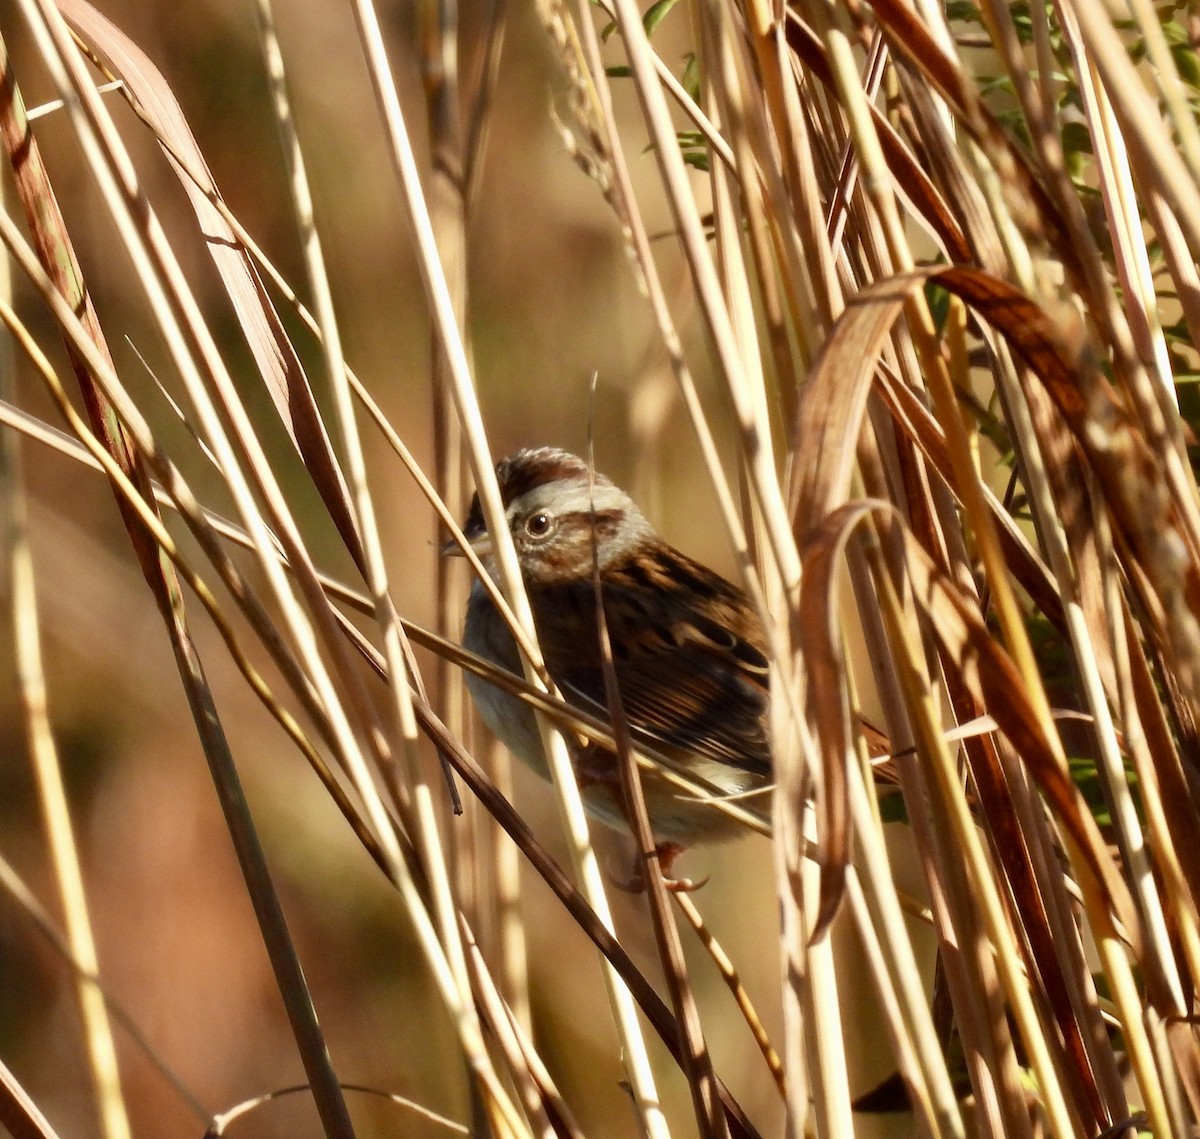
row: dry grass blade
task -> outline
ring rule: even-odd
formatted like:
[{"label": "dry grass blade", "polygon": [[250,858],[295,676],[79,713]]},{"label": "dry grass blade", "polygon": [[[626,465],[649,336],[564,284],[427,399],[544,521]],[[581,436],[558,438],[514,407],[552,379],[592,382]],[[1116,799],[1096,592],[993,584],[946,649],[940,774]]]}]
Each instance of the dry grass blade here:
[{"label": "dry grass blade", "polygon": [[107,1139],[126,1139],[131,1133],[120,1081],[116,1047],[103,995],[91,979],[99,971],[93,922],[88,906],[75,831],[70,816],[61,759],[50,717],[33,558],[29,545],[25,491],[19,476],[17,438],[4,437],[0,459],[4,499],[3,526],[11,552],[10,573],[17,667],[27,744],[33,763],[58,891],[64,912],[73,958],[79,963],[78,998],[86,1037],[94,1090],[99,1104],[101,1126]]},{"label": "dry grass blade", "polygon": [[62,0],[59,6],[67,20],[109,72],[122,78],[122,90],[162,143],[193,206],[209,252],[223,280],[262,379],[285,426],[355,562],[361,567],[363,555],[345,484],[304,370],[271,302],[249,254],[213,203],[221,197],[180,107],[163,76],[143,52],[85,0]]},{"label": "dry grass blade", "polygon": [[[179,670],[234,840],[288,1007],[301,1051],[323,1118],[331,1135],[348,1135],[352,1131],[301,971],[273,889],[212,698],[184,616],[179,584],[168,562],[131,515],[126,516],[128,532],[169,631]],[[23,117],[11,75],[5,65],[4,81],[8,95],[3,131],[44,267],[55,275],[55,285],[72,308],[82,307],[86,329],[105,362],[111,366],[103,335],[86,295],[65,227]],[[144,494],[150,482],[143,462],[136,459],[125,434],[95,384],[94,377],[68,339],[68,347],[91,415],[103,434],[107,448]]]},{"label": "dry grass blade", "polygon": [[840,528],[811,533],[804,549],[804,571],[799,610],[799,625],[809,687],[809,716],[814,720],[824,774],[823,793],[818,803],[818,831],[826,844],[822,863],[818,906],[810,937],[815,940],[826,935],[842,900],[850,854],[850,842],[847,770],[855,762],[852,715],[844,680],[846,669],[839,636],[838,608],[834,594],[850,531]]},{"label": "dry grass blade", "polygon": [[[354,1097],[354,1135],[426,1135],[668,1135],[1014,1139],[1192,1135],[1200,1115],[1200,494],[1198,490],[1200,19],[1189,8],[1129,0],[1129,22],[1090,0],[1041,4],[723,0],[425,4],[395,20],[372,0],[351,5],[104,0],[14,0],[5,39],[26,90],[45,98],[34,143],[4,54],[0,124],[27,222],[0,211],[0,247],[22,276],[0,315],[18,350],[0,427],[47,445],[23,449],[34,579],[15,578],[13,630],[37,628],[103,977],[78,947],[76,972],[47,971],[18,938],[2,945],[17,980],[0,997],[0,1121],[20,1137],[84,1129],[101,1101],[72,1103],[62,1089],[88,1081],[78,1030],[58,1031],[69,983],[117,994],[148,1042],[119,1052],[132,1134],[195,1131],[193,1088],[226,1105],[210,1131],[288,1139],[316,1120],[292,1042],[298,1039],[328,1135],[353,1133],[297,961],[304,960],[339,1069],[437,1112]],[[546,443],[582,454],[593,422],[595,460],[667,541],[743,586],[769,658],[771,788],[726,798],[695,756],[628,740],[627,624],[612,629],[609,701],[575,709],[543,662],[537,636],[545,593],[519,557],[493,470],[502,454]],[[585,818],[579,757],[616,756],[643,861],[665,844],[638,793],[646,779],[742,821],[754,838],[685,856],[712,884],[677,914],[650,873],[650,904],[607,892],[608,837]],[[480,679],[532,710],[554,774],[554,798],[494,757],[464,695]],[[521,676],[459,647],[468,565],[515,632]],[[3,770],[5,857],[33,885],[53,878],[33,804]],[[495,555],[434,562],[465,508],[472,476]],[[892,1086],[914,1117],[868,1120]],[[26,923],[66,925],[15,890]],[[193,715],[182,729],[171,655]],[[19,714],[0,682],[0,728]],[[590,418],[583,376],[602,377]]]},{"label": "dry grass blade", "polygon": [[[242,1102],[214,1117],[205,1133],[205,1139],[214,1139],[226,1135],[231,1125],[274,1101],[293,1095],[307,1093],[311,1090],[306,1086],[295,1086],[272,1091]],[[441,1132],[453,1135],[471,1135],[470,1129],[429,1109],[414,1101],[405,1097],[358,1085],[344,1084],[343,1089],[386,1100],[421,1119],[436,1125]]]},{"label": "dry grass blade", "polygon": [[[931,231],[938,236],[949,259],[953,262],[968,261],[970,253],[959,223],[924,169],[886,116],[872,105],[871,112],[889,168],[919,215],[924,218]],[[825,86],[833,88],[833,78],[824,48],[815,34],[793,11],[789,10],[786,31],[789,46],[812,74]]]},{"label": "dry grass blade", "polygon": [[0,1061],[0,1120],[15,1139],[58,1139],[58,1134],[50,1125],[36,1105],[5,1065]]},{"label": "dry grass blade", "polygon": [[[931,270],[884,282],[860,293],[832,333],[802,403],[799,432],[804,450],[844,457],[837,463],[814,464],[798,489],[798,529],[810,535],[816,519],[824,530],[837,502],[849,490],[851,446],[862,419],[875,362],[908,297],[928,279],[937,279],[972,302],[983,317],[1005,334],[1030,366],[1048,381],[1066,419],[1082,428],[1082,406],[1077,386],[1068,384],[1066,367],[1039,308],[1014,289],[976,270]],[[1138,927],[1127,892],[1113,872],[1086,810],[1079,812],[1078,792],[1071,792],[1057,746],[1048,745],[1040,729],[1023,713],[1006,724],[999,711],[983,700],[1004,728],[1018,732],[1019,750],[1059,809],[1097,876],[1116,890],[1111,896],[1125,919],[1127,932],[1136,940]],[[1000,668],[998,650],[981,624],[977,625],[987,643],[977,651]],[[962,639],[956,637],[950,656],[957,661],[969,643],[964,626]],[[1013,679],[988,672],[981,679],[994,678],[998,696]],[[979,622],[964,608],[960,608],[957,620]],[[1095,457],[1107,465],[1112,455],[1102,451]],[[840,673],[836,666],[825,674],[829,679]]]},{"label": "dry grass blade", "polygon": [[[522,816],[506,802],[479,765],[458,743],[432,711],[418,703],[417,708],[422,728],[448,758],[468,786],[522,850],[534,868],[617,972],[667,1049],[682,1064],[682,1035],[669,1010],[604,922],[589,906],[588,901],[538,842]],[[732,1139],[755,1139],[758,1133],[725,1086],[718,1079],[716,1089]]]},{"label": "dry grass blade", "polygon": [[787,1097],[786,1077],[782,1063],[742,982],[737,973],[736,967],[715,937],[687,892],[676,891],[673,896],[676,904],[698,936],[732,994],[779,1089],[781,1096]]},{"label": "dry grass blade", "polygon": [[[604,604],[597,535],[594,525],[592,532],[592,580],[596,606],[597,635],[601,649],[604,692],[614,732],[619,777],[624,805],[639,852],[635,873],[640,875],[648,900],[655,936],[680,1032],[680,1045],[684,1070],[691,1092],[698,1130],[703,1139],[721,1139],[729,1134],[719,1103],[711,1056],[704,1038],[695,997],[689,979],[678,932],[672,919],[660,857],[657,849],[633,751],[633,743],[618,684]],[[594,452],[589,447],[590,509],[595,517]]]}]

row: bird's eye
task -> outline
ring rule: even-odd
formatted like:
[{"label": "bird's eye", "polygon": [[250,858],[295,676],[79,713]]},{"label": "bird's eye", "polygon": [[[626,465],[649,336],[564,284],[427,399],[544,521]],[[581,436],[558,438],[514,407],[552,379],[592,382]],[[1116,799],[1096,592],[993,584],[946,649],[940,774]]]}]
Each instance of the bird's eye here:
[{"label": "bird's eye", "polygon": [[546,512],[540,511],[531,515],[525,520],[524,527],[526,533],[530,538],[539,539],[547,537],[554,528],[554,519],[552,515]]}]

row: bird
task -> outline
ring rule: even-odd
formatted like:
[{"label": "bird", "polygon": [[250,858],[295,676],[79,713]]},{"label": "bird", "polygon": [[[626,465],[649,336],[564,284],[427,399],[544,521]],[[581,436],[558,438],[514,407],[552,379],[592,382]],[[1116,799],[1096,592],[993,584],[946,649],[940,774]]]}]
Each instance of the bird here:
[{"label": "bird", "polygon": [[[745,592],[663,540],[629,495],[574,454],[552,447],[522,448],[499,462],[494,470],[548,673],[568,703],[609,720],[593,570],[596,565],[618,691],[634,749],[642,746],[668,760],[695,783],[695,790],[677,785],[658,767],[642,768],[641,784],[660,865],[669,882],[674,860],[691,846],[724,841],[745,833],[745,826],[711,800],[770,788],[772,772],[769,726],[769,662],[765,632]],[[528,703],[470,672],[465,682],[487,728],[514,754],[547,779],[548,769],[536,721]],[[613,749],[567,735],[585,809],[590,815],[618,831],[630,827]],[[477,580],[470,590],[463,635],[463,647],[511,673],[523,675],[517,644],[485,586]],[[492,579],[499,581],[494,545],[475,494],[462,531]],[[452,540],[443,553],[463,552]]]}]

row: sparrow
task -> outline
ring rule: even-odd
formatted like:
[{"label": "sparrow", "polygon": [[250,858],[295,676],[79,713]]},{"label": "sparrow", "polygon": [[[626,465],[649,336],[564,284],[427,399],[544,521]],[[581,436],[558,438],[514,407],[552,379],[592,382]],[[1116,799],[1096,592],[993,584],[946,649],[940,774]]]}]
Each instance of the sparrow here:
[{"label": "sparrow", "polygon": [[[640,770],[643,794],[664,875],[686,847],[736,838],[746,828],[711,800],[769,787],[773,771],[768,726],[768,657],[762,624],[742,590],[665,542],[625,492],[572,453],[546,447],[520,450],[497,464],[496,477],[548,672],[567,702],[608,721],[593,565],[599,565],[600,592],[618,689],[635,750],[640,744],[668,760],[696,786],[693,791],[667,779],[660,766]],[[526,703],[470,672],[465,683],[487,727],[509,750],[547,779],[549,775],[535,715]],[[567,735],[585,809],[595,818],[618,830],[630,828],[613,750]],[[463,637],[464,647],[510,673],[523,675],[519,652],[508,627],[481,581],[470,592]],[[464,535],[493,579],[499,580],[493,545],[476,493],[464,525]],[[454,542],[443,553],[462,553]]]}]

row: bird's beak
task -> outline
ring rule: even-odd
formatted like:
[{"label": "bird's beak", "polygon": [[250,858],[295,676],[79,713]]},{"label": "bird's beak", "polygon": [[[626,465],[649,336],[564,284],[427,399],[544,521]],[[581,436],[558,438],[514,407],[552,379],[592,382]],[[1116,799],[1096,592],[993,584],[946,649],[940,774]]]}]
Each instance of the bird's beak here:
[{"label": "bird's beak", "polygon": [[[477,535],[465,534],[471,548],[481,559],[489,555],[492,549],[491,537],[485,532]],[[453,538],[441,547],[440,554],[444,557],[465,557],[464,550],[457,540]]]}]

